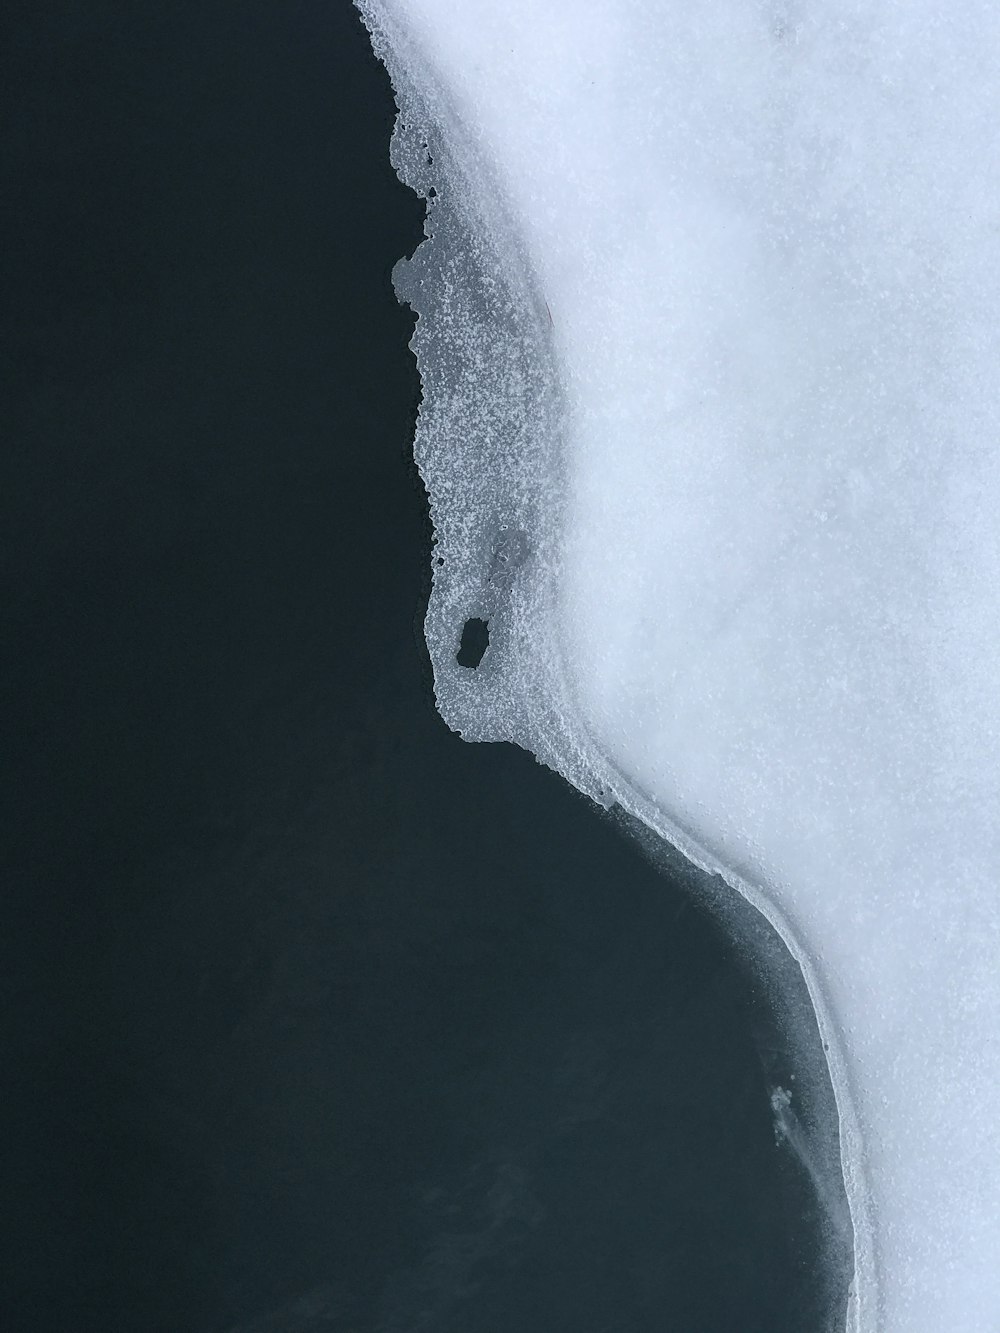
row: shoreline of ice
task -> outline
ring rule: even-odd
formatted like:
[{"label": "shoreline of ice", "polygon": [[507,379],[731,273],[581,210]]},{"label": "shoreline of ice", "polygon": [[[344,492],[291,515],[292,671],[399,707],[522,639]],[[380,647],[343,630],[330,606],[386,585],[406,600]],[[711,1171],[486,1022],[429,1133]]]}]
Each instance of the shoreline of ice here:
[{"label": "shoreline of ice", "polygon": [[[562,407],[548,310],[532,283],[527,257],[517,249],[500,188],[485,198],[482,185],[490,165],[477,161],[477,193],[468,184],[460,127],[413,38],[372,0],[357,0],[377,54],[389,72],[400,110],[392,140],[392,162],[401,180],[428,201],[427,236],[410,260],[401,261],[393,277],[399,297],[419,313],[413,343],[424,394],[414,438],[414,455],[429,496],[435,535],[433,582],[425,626],[439,710],[450,727],[471,741],[513,741],[605,808],[618,805],[708,876],[718,877],[756,909],[778,934],[805,978],[837,1106],[843,1179],[853,1235],[854,1274],[846,1314],[846,1333],[873,1333],[879,1323],[878,1264],[865,1159],[848,1062],[818,973],[791,920],[753,877],[733,869],[638,790],[596,745],[560,660],[560,645],[552,630],[557,612],[554,582],[562,555],[554,539],[560,497],[545,482],[558,473]],[[464,619],[480,615],[489,620],[491,645],[484,663],[475,673],[455,664],[455,651]],[[499,544],[512,532],[524,543],[525,560],[502,587],[491,576]],[[457,436],[478,442],[468,454],[454,441]],[[454,390],[464,383],[472,388],[465,399]],[[495,460],[484,476],[483,457]]]}]

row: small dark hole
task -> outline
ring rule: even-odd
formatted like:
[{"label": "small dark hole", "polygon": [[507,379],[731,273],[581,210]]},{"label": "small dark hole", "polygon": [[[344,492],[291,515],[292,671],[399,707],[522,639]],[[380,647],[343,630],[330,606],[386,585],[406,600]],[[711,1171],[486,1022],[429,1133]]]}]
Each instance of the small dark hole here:
[{"label": "small dark hole", "polygon": [[464,667],[474,669],[478,668],[489,645],[488,621],[478,618],[471,618],[466,621],[462,632],[461,643],[456,658],[458,664]]},{"label": "small dark hole", "polygon": [[437,197],[437,192],[434,186],[430,186],[427,193],[427,197],[430,199],[433,199]]},{"label": "small dark hole", "polygon": [[445,562],[443,557],[438,557],[436,561],[437,566],[443,566]]}]

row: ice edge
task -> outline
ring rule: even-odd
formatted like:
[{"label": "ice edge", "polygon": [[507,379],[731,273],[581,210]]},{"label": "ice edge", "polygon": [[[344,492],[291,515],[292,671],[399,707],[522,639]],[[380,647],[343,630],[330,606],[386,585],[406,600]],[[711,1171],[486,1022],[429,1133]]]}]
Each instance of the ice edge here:
[{"label": "ice edge", "polygon": [[[432,63],[400,21],[375,0],[353,0],[371,37],[373,50],[388,72],[399,110],[391,142],[391,161],[401,181],[430,203],[425,238],[409,261],[402,260],[393,274],[398,296],[418,312],[417,330],[411,343],[424,392],[414,436],[414,458],[428,492],[437,552],[445,551],[445,564],[435,568],[425,624],[438,708],[448,725],[468,740],[516,742],[606,809],[617,804],[707,875],[718,877],[750,903],[774,929],[801,970],[815,1014],[837,1105],[843,1178],[853,1233],[854,1271],[846,1310],[845,1333],[875,1333],[880,1326],[879,1265],[862,1138],[855,1107],[851,1073],[818,972],[801,944],[793,922],[768,896],[765,886],[748,871],[727,864],[628,780],[596,746],[582,710],[576,704],[554,630],[559,552],[541,541],[530,547],[529,576],[516,588],[491,588],[490,570],[498,533],[530,530],[544,513],[551,519],[558,500],[544,494],[539,477],[507,476],[513,500],[508,513],[477,512],[477,485],[445,485],[433,431],[441,426],[435,376],[428,371],[434,307],[455,298],[446,274],[435,272],[448,231],[441,189],[467,174],[452,145],[461,142],[461,130],[440,89],[432,89]],[[531,439],[507,451],[507,462],[539,468],[559,452],[560,391],[549,370],[553,355],[537,293],[533,296],[523,256],[510,248],[513,228],[504,235],[503,200],[498,190],[489,202],[493,216],[484,216],[486,199],[452,200],[453,220],[474,216],[484,236],[482,251],[501,261],[503,290],[488,293],[500,308],[500,323],[511,322],[506,346],[491,346],[492,355],[520,360],[510,343],[526,342],[528,364],[520,369],[533,384],[521,391],[534,396]],[[462,616],[478,609],[487,610],[498,625],[504,660],[494,647],[490,669],[472,678],[454,662],[454,637]],[[488,179],[488,164],[480,161],[477,169]],[[448,552],[459,555],[459,564],[446,562]]]}]

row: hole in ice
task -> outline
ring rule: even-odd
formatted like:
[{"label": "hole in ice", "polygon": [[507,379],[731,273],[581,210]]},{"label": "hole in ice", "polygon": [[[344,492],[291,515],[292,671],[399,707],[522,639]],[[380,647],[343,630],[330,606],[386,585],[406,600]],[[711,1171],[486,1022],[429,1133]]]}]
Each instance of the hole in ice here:
[{"label": "hole in ice", "polygon": [[459,665],[472,669],[478,668],[489,645],[489,621],[475,617],[466,620],[462,631],[461,642],[456,658]]}]

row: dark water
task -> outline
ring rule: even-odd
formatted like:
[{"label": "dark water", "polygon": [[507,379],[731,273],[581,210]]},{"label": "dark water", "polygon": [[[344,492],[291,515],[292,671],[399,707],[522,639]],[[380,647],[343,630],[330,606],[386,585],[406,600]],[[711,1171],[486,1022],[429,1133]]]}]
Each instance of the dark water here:
[{"label": "dark water", "polygon": [[406,452],[419,388],[388,271],[421,237],[421,211],[388,167],[391,91],[346,0],[155,5],[34,1],[7,10],[3,63],[2,358],[3,789],[1,1326],[12,1333],[289,1331],[499,1333],[814,1331],[823,1299],[815,1209],[797,1163],[775,1143],[760,1043],[767,1007],[714,924],[581,798],[514,748],[463,746],[434,714],[419,627],[430,547],[425,502]]}]

